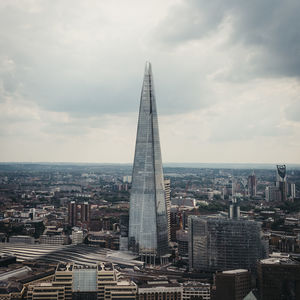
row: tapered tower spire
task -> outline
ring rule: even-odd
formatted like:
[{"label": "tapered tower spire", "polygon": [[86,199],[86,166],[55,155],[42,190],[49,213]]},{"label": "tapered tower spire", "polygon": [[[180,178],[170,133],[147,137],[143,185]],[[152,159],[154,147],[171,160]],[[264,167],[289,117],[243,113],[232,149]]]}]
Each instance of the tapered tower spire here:
[{"label": "tapered tower spire", "polygon": [[156,105],[151,64],[147,62],[145,68],[140,105],[133,170],[132,181],[130,200],[129,229],[129,248],[137,252],[143,257],[147,256],[151,258],[160,257],[168,253],[168,232],[166,206],[164,191],[164,187],[162,163]]}]

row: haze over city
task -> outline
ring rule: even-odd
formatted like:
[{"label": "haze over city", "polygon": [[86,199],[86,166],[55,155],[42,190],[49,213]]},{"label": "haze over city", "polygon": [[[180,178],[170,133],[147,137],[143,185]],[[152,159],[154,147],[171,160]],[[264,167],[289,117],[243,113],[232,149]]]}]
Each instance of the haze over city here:
[{"label": "haze over city", "polygon": [[164,162],[241,163],[299,163],[300,135],[300,74],[299,1],[205,1],[31,1],[1,1],[0,6],[0,135],[0,162],[75,162],[132,163],[134,152],[140,94],[145,61],[152,62],[158,112],[162,157]]}]

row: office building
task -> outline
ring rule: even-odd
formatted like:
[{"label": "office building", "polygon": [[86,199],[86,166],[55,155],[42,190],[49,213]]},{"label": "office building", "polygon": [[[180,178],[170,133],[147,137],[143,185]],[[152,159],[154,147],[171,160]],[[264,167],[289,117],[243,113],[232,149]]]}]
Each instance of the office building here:
[{"label": "office building", "polygon": [[215,300],[243,300],[246,295],[251,291],[251,274],[248,270],[242,269],[237,269],[235,270],[230,270],[221,272],[217,272],[215,276],[216,294]]},{"label": "office building", "polygon": [[255,221],[230,219],[220,217],[196,216],[190,216],[188,220],[189,234],[189,265],[191,270],[200,271],[210,271],[208,272],[236,269],[248,269],[255,270],[257,260],[261,258],[262,254],[261,231],[261,224]]},{"label": "office building", "polygon": [[43,300],[47,299],[48,300],[65,300],[65,290],[64,286],[55,286],[50,282],[38,282],[40,283],[30,284],[28,287],[27,296],[27,300]]},{"label": "office building", "polygon": [[90,224],[90,204],[87,202],[81,203],[83,204],[78,204],[74,201],[70,201],[68,204],[68,224],[72,227],[77,226],[77,225],[85,228],[88,229]]},{"label": "office building", "polygon": [[155,299],[164,300],[178,300],[182,299],[182,294],[183,290],[182,286],[178,283],[172,283],[166,280],[162,280],[160,281],[150,281],[138,285],[138,292],[137,299],[140,300],[151,300]]},{"label": "office building", "polygon": [[57,245],[63,245],[68,244],[68,236],[61,234],[59,235],[41,235],[39,239],[40,240],[40,244]]},{"label": "office building", "polygon": [[114,250],[119,250],[120,246],[120,235],[113,232],[107,231],[102,231],[100,232],[94,232],[89,234],[87,240],[88,244],[105,248],[108,248]]},{"label": "office building", "polygon": [[281,201],[281,192],[278,187],[274,186],[267,186],[265,190],[265,198],[266,202],[276,202]]},{"label": "office building", "polygon": [[79,244],[83,243],[84,235],[83,236],[83,231],[77,228],[74,228],[72,231],[71,240],[72,238],[72,244]]},{"label": "office building", "polygon": [[188,232],[187,230],[181,229],[176,232],[176,236],[178,247],[178,253],[179,257],[183,258],[188,257],[188,236],[189,238]]},{"label": "office building", "polygon": [[81,221],[82,225],[86,225],[84,226],[88,227],[90,220],[90,204],[87,202],[83,202],[85,203],[81,204]]},{"label": "office building", "polygon": [[111,300],[115,299],[122,300],[132,300],[136,299],[137,288],[134,282],[126,280],[120,278],[120,273],[115,269],[111,263],[103,263],[84,265],[77,265],[73,263],[60,263],[57,267],[54,280],[52,283],[52,287],[64,287],[65,293],[65,300],[77,300],[81,299],[96,300]]},{"label": "office building", "polygon": [[236,197],[233,197],[231,203],[229,207],[228,216],[231,219],[240,219],[240,208]]},{"label": "office building", "polygon": [[293,300],[300,299],[300,262],[287,255],[279,255],[270,258],[261,260],[258,264],[258,286],[261,300],[267,300],[271,299],[274,300],[289,299]]},{"label": "office building", "polygon": [[12,243],[19,243],[30,244],[34,244],[35,240],[34,237],[22,235],[17,235],[19,236],[13,236],[9,237],[9,242]]},{"label": "office building", "polygon": [[169,252],[168,241],[167,207],[166,205],[164,183],[161,154],[156,105],[151,65],[148,61],[146,65],[141,96],[134,161],[132,179],[132,185],[130,199],[129,224],[129,249],[139,254],[142,260],[147,263],[154,264],[158,262],[163,263],[167,260],[166,256]]},{"label": "office building", "polygon": [[194,281],[189,281],[181,284],[183,288],[182,295],[182,299],[185,300],[201,299],[202,300],[211,300],[210,285],[211,284]]},{"label": "office building", "polygon": [[296,187],[295,183],[290,183],[289,186],[289,195],[293,201],[296,197]]},{"label": "office building", "polygon": [[234,196],[235,196],[238,191],[238,183],[236,179],[234,178],[232,178],[231,185],[231,195]]},{"label": "office building", "polygon": [[170,220],[171,200],[170,196],[171,192],[170,187],[170,179],[165,179],[164,181],[165,193],[165,197],[167,212],[168,231],[168,239],[169,243],[171,239],[171,229]]},{"label": "office building", "polygon": [[279,189],[281,197],[281,201],[286,201],[287,199],[287,180],[286,169],[286,165],[277,165],[276,180],[276,187]]},{"label": "office building", "polygon": [[172,242],[176,242],[177,241],[176,237],[177,231],[181,229],[182,221],[182,213],[184,213],[177,208],[173,207],[172,207],[170,211],[170,238]]},{"label": "office building", "polygon": [[257,188],[257,182],[256,177],[253,171],[253,174],[248,177],[248,194],[250,197],[254,197],[256,196]]},{"label": "office building", "polygon": [[123,176],[123,183],[131,183],[132,181],[132,176],[126,175],[128,176]]},{"label": "office building", "polygon": [[72,227],[77,225],[77,205],[75,201],[70,201],[68,204],[68,224]]}]

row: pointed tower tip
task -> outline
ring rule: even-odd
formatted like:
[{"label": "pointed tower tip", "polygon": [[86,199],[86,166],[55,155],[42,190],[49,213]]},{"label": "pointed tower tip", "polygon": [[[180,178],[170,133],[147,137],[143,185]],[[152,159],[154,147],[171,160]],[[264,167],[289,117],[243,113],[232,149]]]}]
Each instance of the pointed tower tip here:
[{"label": "pointed tower tip", "polygon": [[151,63],[148,61],[146,61],[145,70],[145,74],[150,74],[151,72]]}]

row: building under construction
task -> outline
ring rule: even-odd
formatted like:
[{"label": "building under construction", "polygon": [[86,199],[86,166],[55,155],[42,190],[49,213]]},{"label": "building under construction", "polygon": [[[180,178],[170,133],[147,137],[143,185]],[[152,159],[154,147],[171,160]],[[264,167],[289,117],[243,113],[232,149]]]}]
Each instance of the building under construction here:
[{"label": "building under construction", "polygon": [[190,216],[188,220],[189,228],[189,259],[190,269],[201,271],[220,271],[232,269],[248,269],[255,270],[257,260],[261,258],[263,252],[260,233],[261,231],[261,224],[255,221],[234,219],[229,219],[218,216]]}]

